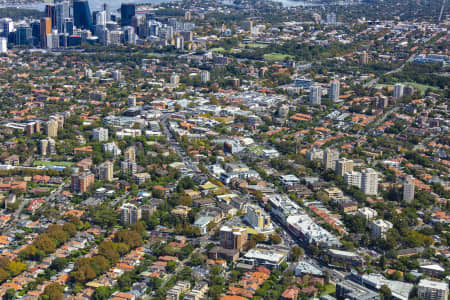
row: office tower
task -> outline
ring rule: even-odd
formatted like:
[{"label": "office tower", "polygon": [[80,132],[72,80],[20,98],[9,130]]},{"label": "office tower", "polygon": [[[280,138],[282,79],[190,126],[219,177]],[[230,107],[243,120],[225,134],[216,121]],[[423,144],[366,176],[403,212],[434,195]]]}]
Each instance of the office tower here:
[{"label": "office tower", "polygon": [[7,42],[7,38],[1,37],[0,40],[0,53],[7,53],[8,51]]},{"label": "office tower", "polygon": [[412,202],[414,198],[415,188],[415,184],[413,176],[410,175],[406,177],[403,184],[403,201],[410,203]]},{"label": "office tower", "polygon": [[42,18],[40,22],[40,42],[41,48],[46,48],[47,46],[47,35],[51,33],[51,18],[47,17],[46,18]]},{"label": "office tower", "polygon": [[70,9],[70,5],[68,1],[64,1],[57,3],[55,6],[55,14],[56,22],[55,20],[56,29],[57,29],[59,33],[65,32],[64,29],[64,25],[65,19],[70,17],[69,11]]},{"label": "office tower", "polygon": [[395,98],[399,98],[403,97],[404,93],[404,85],[399,83],[398,83],[394,85],[394,96]]},{"label": "office tower", "polygon": [[327,24],[332,25],[336,25],[337,21],[336,14],[332,12],[332,13],[327,14],[326,16],[326,20]]},{"label": "office tower", "polygon": [[66,18],[64,21],[64,33],[66,33],[70,35],[73,35],[74,29],[74,23],[72,18]]},{"label": "office tower", "polygon": [[53,4],[49,4],[45,6],[45,13],[46,17],[50,18],[51,20],[51,27],[54,28],[56,27],[56,10],[54,5]]},{"label": "office tower", "polygon": [[71,179],[71,188],[73,192],[80,193],[84,193],[88,191],[90,187],[94,184],[95,180],[94,174],[90,172],[84,172],[80,173],[72,174]]},{"label": "office tower", "polygon": [[365,65],[368,64],[368,55],[366,51],[363,51],[360,55],[360,63],[361,65]]},{"label": "office tower", "polygon": [[105,27],[107,20],[107,12],[105,11],[97,11],[95,15],[95,25],[104,25]]},{"label": "office tower", "polygon": [[28,45],[30,41],[32,36],[32,32],[31,27],[25,24],[20,24],[16,30],[16,39],[15,41],[17,45],[22,46]]},{"label": "office tower", "polygon": [[336,165],[336,174],[343,177],[345,173],[353,171],[353,167],[354,165],[353,160],[349,160],[345,158],[341,158],[343,159],[337,160]]},{"label": "office tower", "polygon": [[48,34],[47,35],[46,40],[47,38],[47,48],[50,49],[56,49],[60,47],[60,37],[57,31],[58,30],[52,30],[52,33]]},{"label": "office tower", "polygon": [[134,175],[137,171],[137,165],[134,161],[126,160],[124,161],[122,161],[120,165],[122,173]]},{"label": "office tower", "polygon": [[340,91],[340,84],[339,80],[334,79],[336,80],[331,81],[329,92],[330,99],[334,102],[338,102],[339,101]]},{"label": "office tower", "polygon": [[170,77],[170,84],[175,85],[179,84],[179,79],[180,81],[179,75],[175,74],[177,73],[172,73],[172,75]]},{"label": "office tower", "polygon": [[349,185],[351,186],[355,186],[359,188],[361,188],[361,173],[356,171],[351,171],[344,174],[344,182]]},{"label": "office tower", "polygon": [[447,300],[448,298],[449,289],[448,284],[447,282],[435,281],[427,279],[421,279],[418,285],[418,296],[420,299],[429,300]]},{"label": "office tower", "polygon": [[98,175],[100,180],[112,181],[113,179],[113,163],[109,161],[106,161],[99,166],[98,171]]},{"label": "office tower", "polygon": [[201,82],[204,83],[208,83],[206,82],[210,81],[210,75],[209,71],[205,70],[202,70],[201,73]]},{"label": "office tower", "polygon": [[339,158],[339,153],[337,150],[329,149],[328,148],[324,151],[323,156],[323,164],[325,169],[331,169],[335,170],[336,168],[336,162]]},{"label": "office tower", "polygon": [[192,41],[193,39],[193,32],[191,31],[184,31],[179,34],[183,37],[184,41]]},{"label": "office tower", "polygon": [[93,131],[93,139],[99,142],[107,141],[108,139],[108,129],[106,128],[95,128]]},{"label": "office tower", "polygon": [[35,21],[31,23],[32,36],[33,40],[33,44],[34,46],[38,46],[40,43],[40,21]]},{"label": "office tower", "polygon": [[47,136],[50,137],[57,137],[58,131],[58,122],[56,120],[50,119],[47,123]]},{"label": "office tower", "polygon": [[110,21],[111,19],[111,15],[109,5],[106,3],[105,2],[102,6],[102,10],[106,12],[106,21]]},{"label": "office tower", "polygon": [[123,28],[124,36],[124,42],[128,43],[128,44],[132,45],[136,44],[136,36],[134,27],[130,26],[126,26]]},{"label": "office tower", "polygon": [[129,95],[128,98],[128,106],[131,107],[135,107],[136,105],[136,96],[134,95]]},{"label": "office tower", "polygon": [[321,87],[318,85],[314,85],[310,87],[310,104],[313,105],[320,105],[321,103]]},{"label": "office tower", "polygon": [[137,207],[135,205],[128,203],[126,203],[120,207],[121,224],[126,225],[132,225],[138,222],[141,218],[141,210]]},{"label": "office tower", "polygon": [[378,191],[378,175],[376,171],[370,168],[366,168],[368,169],[363,170],[361,174],[361,189],[365,195],[377,195]]},{"label": "office tower", "polygon": [[222,247],[226,249],[238,250],[241,251],[247,241],[247,230],[244,228],[233,228],[226,226],[222,226],[220,229],[219,236],[221,248]]},{"label": "office tower", "polygon": [[187,21],[190,21],[191,19],[191,12],[189,11],[185,11],[185,18],[183,18]]},{"label": "office tower", "polygon": [[13,32],[14,30],[14,23],[12,19],[10,18],[4,18],[1,20],[2,24],[3,32],[2,36],[8,38],[9,34]]},{"label": "office tower", "polygon": [[92,20],[88,1],[86,0],[74,0],[73,3],[73,12],[74,24],[77,28],[90,30],[92,27]]},{"label": "office tower", "polygon": [[121,8],[121,26],[131,26],[131,20],[136,14],[136,8],[135,4],[131,3],[122,3]]},{"label": "office tower", "polygon": [[127,147],[124,152],[124,158],[125,160],[134,161],[136,160],[136,152],[135,147],[131,146],[129,147]]},{"label": "office tower", "polygon": [[109,32],[109,44],[112,45],[121,45],[123,37],[123,32],[118,30],[113,30]]},{"label": "office tower", "polygon": [[176,39],[176,49],[180,49],[183,50],[184,46],[184,40],[182,36],[177,36]]}]

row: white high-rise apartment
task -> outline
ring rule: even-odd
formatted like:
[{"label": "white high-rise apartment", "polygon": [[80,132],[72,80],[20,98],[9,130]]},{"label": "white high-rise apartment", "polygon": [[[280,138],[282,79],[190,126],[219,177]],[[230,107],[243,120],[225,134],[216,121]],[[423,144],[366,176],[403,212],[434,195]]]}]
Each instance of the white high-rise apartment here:
[{"label": "white high-rise apartment", "polygon": [[201,73],[201,82],[204,83],[208,83],[206,82],[210,81],[210,75],[209,71],[205,70],[202,70]]},{"label": "white high-rise apartment", "polygon": [[321,87],[318,85],[312,85],[310,88],[310,104],[313,105],[320,105],[321,103]]},{"label": "white high-rise apartment", "polygon": [[340,91],[340,84],[339,80],[336,80],[336,79],[331,82],[329,92],[330,98],[333,102],[337,102],[339,101]]},{"label": "white high-rise apartment", "polygon": [[403,97],[404,93],[404,85],[399,83],[394,85],[394,96],[395,98],[399,98]]},{"label": "white high-rise apartment", "polygon": [[128,203],[122,205],[120,209],[121,223],[125,225],[132,225],[138,222],[141,218],[141,210],[136,206],[132,204]]},{"label": "white high-rise apartment", "polygon": [[378,173],[374,170],[370,168],[367,168],[362,172],[361,177],[361,189],[364,193],[366,195],[377,195],[378,191]]},{"label": "white high-rise apartment", "polygon": [[409,203],[413,201],[414,197],[415,189],[415,185],[413,176],[410,175],[406,177],[404,182],[403,185],[403,201],[405,201]]},{"label": "white high-rise apartment", "polygon": [[335,170],[336,168],[336,163],[339,158],[339,153],[337,150],[329,149],[328,148],[324,151],[323,156],[323,164],[325,169],[331,169]]},{"label": "white high-rise apartment", "polygon": [[361,188],[361,173],[356,171],[352,171],[344,174],[344,182],[349,185],[359,187],[357,188]]}]

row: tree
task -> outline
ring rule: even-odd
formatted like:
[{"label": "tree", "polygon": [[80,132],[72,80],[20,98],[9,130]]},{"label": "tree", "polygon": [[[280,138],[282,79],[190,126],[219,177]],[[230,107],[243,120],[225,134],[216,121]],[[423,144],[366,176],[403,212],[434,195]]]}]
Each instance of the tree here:
[{"label": "tree", "polygon": [[304,255],[303,249],[297,246],[295,246],[290,250],[289,255],[289,257],[291,261],[297,261],[300,257]]},{"label": "tree", "polygon": [[93,300],[107,300],[111,298],[112,292],[111,288],[107,287],[97,287],[92,297]]},{"label": "tree", "polygon": [[271,244],[279,244],[283,241],[282,240],[280,236],[276,234],[272,234],[271,236],[270,234],[269,240]]},{"label": "tree", "polygon": [[22,271],[26,269],[26,264],[18,261],[10,261],[9,266],[8,265],[9,270],[13,276],[15,276],[22,272]]},{"label": "tree", "polygon": [[6,290],[5,294],[2,299],[6,300],[10,300],[15,299],[16,290],[12,288]]},{"label": "tree", "polygon": [[68,264],[68,259],[61,257],[56,257],[52,262],[50,268],[58,272],[62,271]]},{"label": "tree", "polygon": [[44,291],[43,295],[47,296],[49,300],[62,300],[63,296],[63,287],[60,285],[56,283],[50,283],[44,290]]},{"label": "tree", "polygon": [[380,289],[380,295],[382,299],[382,300],[386,300],[391,299],[392,295],[392,293],[390,289],[387,285],[382,285]]}]

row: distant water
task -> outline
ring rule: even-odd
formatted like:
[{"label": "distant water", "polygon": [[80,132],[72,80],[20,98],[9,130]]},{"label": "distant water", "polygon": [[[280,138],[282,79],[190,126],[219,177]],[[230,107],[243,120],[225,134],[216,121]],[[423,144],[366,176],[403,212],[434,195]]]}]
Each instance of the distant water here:
[{"label": "distant water", "polygon": [[[102,5],[106,2],[109,6],[111,11],[116,10],[120,7],[122,3],[126,3],[149,4],[156,4],[173,1],[174,0],[89,0],[89,3],[91,11],[100,10]],[[46,4],[53,3],[53,1],[46,1],[48,2],[41,1],[43,2],[38,2],[27,4],[20,4],[16,5],[12,4],[0,4],[0,7],[8,7],[12,6],[22,8],[32,9],[36,9],[42,11],[44,10]]]}]

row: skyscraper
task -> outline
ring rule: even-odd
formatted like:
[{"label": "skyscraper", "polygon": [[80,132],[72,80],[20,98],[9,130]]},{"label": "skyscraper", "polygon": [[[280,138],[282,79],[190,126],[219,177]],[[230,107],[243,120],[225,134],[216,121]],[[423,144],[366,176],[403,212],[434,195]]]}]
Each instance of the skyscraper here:
[{"label": "skyscraper", "polygon": [[315,105],[320,105],[321,103],[321,87],[318,85],[314,85],[310,87],[310,104]]},{"label": "skyscraper", "polygon": [[121,26],[129,26],[133,25],[131,23],[132,18],[135,16],[136,12],[136,5],[132,3],[122,3],[121,8]]},{"label": "skyscraper", "polygon": [[23,46],[29,44],[30,40],[31,42],[32,31],[30,27],[28,25],[24,24],[20,24],[16,30],[16,44],[20,46]]},{"label": "skyscraper", "polygon": [[51,18],[47,17],[40,20],[40,42],[41,48],[46,48],[47,46],[47,35],[51,33]]},{"label": "skyscraper", "polygon": [[413,179],[415,179],[410,175],[406,177],[403,184],[403,201],[405,201],[409,203],[413,201],[414,197],[415,189],[415,184]]},{"label": "skyscraper", "polygon": [[362,173],[361,180],[361,189],[364,193],[366,195],[377,195],[378,191],[378,175],[376,171],[370,168],[366,168]]},{"label": "skyscraper", "polygon": [[74,30],[74,23],[72,18],[66,18],[64,21],[64,33],[66,33],[70,35],[73,35]]},{"label": "skyscraper", "polygon": [[33,45],[38,46],[40,42],[40,21],[36,21],[32,23],[31,22],[32,35],[33,41]]},{"label": "skyscraper", "polygon": [[49,4],[45,6],[45,11],[46,17],[47,17],[51,19],[51,27],[56,27],[56,14],[55,5],[51,4]]},{"label": "skyscraper", "polygon": [[331,81],[330,88],[329,92],[330,98],[333,102],[335,102],[339,101],[340,91],[340,84],[339,80],[338,80],[334,79],[336,80]]},{"label": "skyscraper", "polygon": [[64,1],[57,3],[55,6],[55,14],[56,22],[55,20],[56,29],[57,29],[59,33],[65,32],[64,29],[64,23],[66,18],[69,18],[69,12],[70,6],[68,1]]},{"label": "skyscraper", "polygon": [[107,21],[107,15],[106,11],[98,11],[97,13],[96,11],[95,21],[95,25],[101,25],[105,26]]},{"label": "skyscraper", "polygon": [[92,20],[88,1],[86,0],[74,0],[73,5],[73,13],[74,23],[77,28],[84,29],[91,29],[93,25],[92,24]]}]

